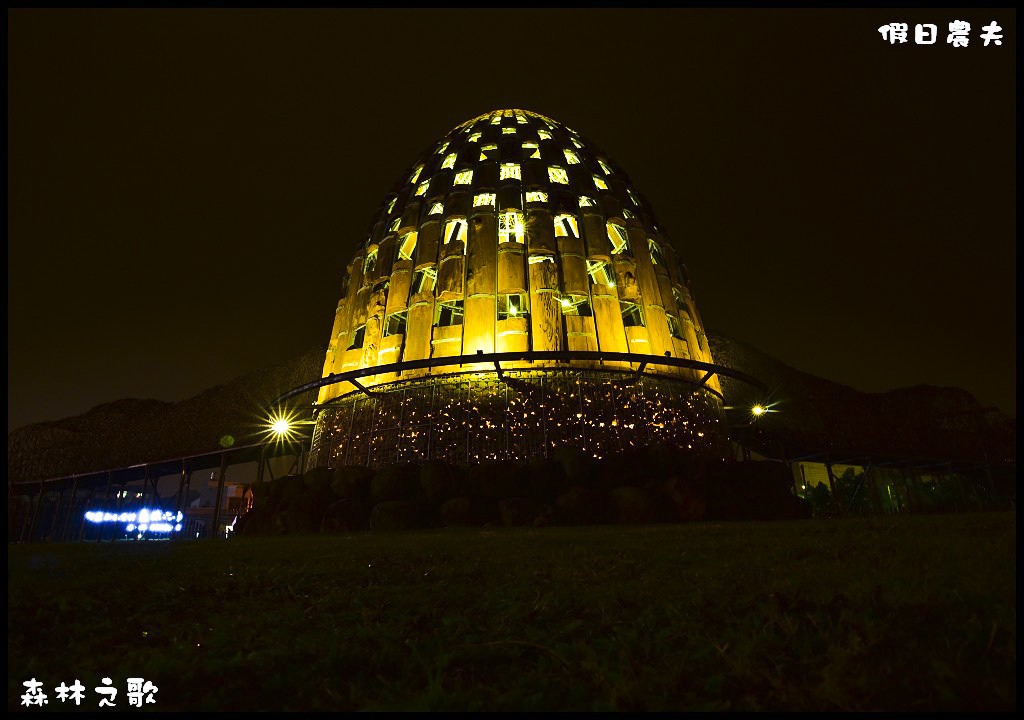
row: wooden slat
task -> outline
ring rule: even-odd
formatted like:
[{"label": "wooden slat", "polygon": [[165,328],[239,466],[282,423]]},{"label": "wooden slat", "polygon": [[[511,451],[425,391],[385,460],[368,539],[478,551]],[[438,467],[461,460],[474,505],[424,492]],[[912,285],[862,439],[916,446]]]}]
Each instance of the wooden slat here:
[{"label": "wooden slat", "polygon": [[581,231],[584,235],[588,258],[594,259],[611,260],[612,246],[607,231],[606,223],[602,216],[589,212],[584,212]]},{"label": "wooden slat", "polygon": [[498,264],[497,293],[524,293],[527,289],[525,274],[524,244],[520,243],[504,243],[499,246],[498,253]]},{"label": "wooden slat", "polygon": [[530,254],[552,254],[557,250],[556,246],[552,216],[547,210],[537,209],[531,209],[526,212],[525,223],[525,235]]}]

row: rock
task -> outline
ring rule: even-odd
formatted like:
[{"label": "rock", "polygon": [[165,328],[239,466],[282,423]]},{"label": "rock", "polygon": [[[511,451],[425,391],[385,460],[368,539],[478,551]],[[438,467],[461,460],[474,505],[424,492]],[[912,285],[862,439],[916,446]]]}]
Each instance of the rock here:
[{"label": "rock", "polygon": [[348,532],[364,529],[369,526],[368,509],[366,501],[361,499],[341,499],[330,504],[327,508],[322,519],[321,532],[327,533]]},{"label": "rock", "polygon": [[318,467],[307,470],[303,475],[306,489],[314,489],[323,492],[331,490],[331,485],[333,480],[334,472],[332,469],[324,467]]},{"label": "rock", "polygon": [[587,485],[591,483],[595,475],[593,458],[574,446],[564,446],[555,449],[550,453],[550,457],[562,466],[568,480],[573,485]]},{"label": "rock", "polygon": [[331,486],[333,492],[338,498],[347,499],[361,499],[369,496],[371,483],[374,473],[372,469],[361,466],[342,466],[335,470]]},{"label": "rock", "polygon": [[639,487],[627,485],[612,489],[609,493],[610,517],[613,522],[621,524],[640,524],[653,522],[656,518],[656,506],[652,494],[645,489]]},{"label": "rock", "polygon": [[254,504],[253,508],[243,516],[239,522],[243,526],[235,531],[241,536],[253,536],[269,534],[271,530],[271,512],[265,507],[258,506]]},{"label": "rock", "polygon": [[421,503],[406,501],[384,501],[374,505],[370,518],[370,530],[383,531],[408,530],[424,526],[423,509]]},{"label": "rock", "polygon": [[580,485],[574,485],[561,493],[556,500],[556,510],[560,521],[568,524],[583,525],[596,524],[606,521],[608,505],[606,494]]},{"label": "rock", "polygon": [[535,527],[545,527],[550,526],[553,522],[553,513],[548,513],[550,514],[541,515],[535,518],[532,524]]},{"label": "rock", "polygon": [[442,524],[446,526],[470,526],[475,524],[474,503],[472,497],[466,496],[460,496],[448,500],[442,503],[438,512],[439,518]]},{"label": "rock", "polygon": [[446,463],[436,460],[431,460],[423,464],[420,468],[419,480],[421,489],[425,498],[432,503],[441,503],[455,496],[459,490],[459,480],[456,469]]},{"label": "rock", "polygon": [[305,492],[305,479],[300,475],[289,475],[278,479],[276,482],[280,484],[281,489],[275,504],[279,507],[284,508],[289,508],[294,498]]},{"label": "rock", "polygon": [[522,465],[507,462],[489,461],[469,467],[469,487],[472,493],[483,497],[495,499],[522,496],[527,473]]},{"label": "rock", "polygon": [[552,458],[544,458],[531,463],[525,470],[526,478],[526,491],[530,497],[552,503],[556,497],[570,485],[562,464]]},{"label": "rock", "polygon": [[532,525],[536,519],[546,515],[550,517],[552,513],[551,507],[533,498],[513,497],[498,501],[498,511],[502,524],[506,526],[523,526]]},{"label": "rock", "polygon": [[287,534],[288,530],[286,515],[286,511],[274,511],[271,516],[271,535],[282,535]]},{"label": "rock", "polygon": [[418,497],[420,493],[419,474],[418,466],[411,464],[392,464],[380,468],[374,476],[370,485],[370,497],[377,502],[390,501],[408,501]]},{"label": "rock", "polygon": [[321,494],[311,490],[303,493],[294,498],[288,508],[286,516],[288,534],[311,534],[319,532],[326,507]]},{"label": "rock", "polygon": [[677,522],[697,521],[703,519],[706,513],[706,502],[703,492],[695,482],[678,477],[668,479],[659,485],[658,499],[666,520]]}]

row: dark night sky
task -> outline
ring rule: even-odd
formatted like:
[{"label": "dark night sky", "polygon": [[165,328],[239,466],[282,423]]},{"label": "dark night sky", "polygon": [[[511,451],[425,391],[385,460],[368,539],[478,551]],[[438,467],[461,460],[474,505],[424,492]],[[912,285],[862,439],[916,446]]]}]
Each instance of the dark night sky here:
[{"label": "dark night sky", "polygon": [[[99,403],[130,396],[176,401],[327,341],[344,269],[378,205],[409,163],[453,126],[492,109],[517,106],[553,117],[593,140],[621,165],[657,212],[690,271],[695,297],[709,329],[741,339],[800,369],[872,392],[917,384],[961,386],[1013,416],[1016,390],[1015,243],[1015,11],[916,9],[857,11],[666,10],[662,11],[18,10],[9,11],[9,426],[80,414]],[[888,45],[876,28],[896,21],[939,24],[941,37],[934,46]],[[968,49],[945,44],[946,24],[958,18],[973,25]],[[983,47],[978,35],[994,19],[1003,27],[1003,45]]]}]

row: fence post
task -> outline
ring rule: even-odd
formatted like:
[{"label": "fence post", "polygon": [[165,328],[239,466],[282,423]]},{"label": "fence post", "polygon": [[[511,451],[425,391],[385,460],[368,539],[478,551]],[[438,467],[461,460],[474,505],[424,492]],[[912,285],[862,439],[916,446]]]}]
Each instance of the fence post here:
[{"label": "fence post", "polygon": [[221,456],[216,503],[214,510],[213,523],[211,530],[211,539],[217,539],[219,524],[227,462],[227,453],[223,452]]}]

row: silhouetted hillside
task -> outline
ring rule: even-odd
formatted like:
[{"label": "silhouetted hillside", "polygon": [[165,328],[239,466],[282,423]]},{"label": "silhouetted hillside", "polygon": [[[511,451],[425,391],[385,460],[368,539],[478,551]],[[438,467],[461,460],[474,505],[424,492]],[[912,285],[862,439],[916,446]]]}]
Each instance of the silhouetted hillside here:
[{"label": "silhouetted hillside", "polygon": [[[262,426],[268,404],[285,391],[318,376],[321,371],[325,349],[315,346],[302,355],[281,364],[254,371],[223,385],[213,387],[191,398],[175,403],[152,400],[126,399],[100,405],[81,415],[56,421],[33,424],[10,432],[8,439],[8,475],[11,480],[36,479],[119,467],[219,450],[224,435],[231,435],[236,446],[254,442]],[[316,397],[312,393],[291,402],[310,404]]]},{"label": "silhouetted hillside", "polygon": [[[715,361],[758,377],[770,387],[775,411],[764,417],[749,441],[767,454],[777,456],[780,439],[789,457],[831,450],[834,456],[882,455],[961,461],[998,461],[1015,457],[1015,423],[996,411],[983,409],[969,392],[957,388],[915,387],[870,395],[792,368],[743,343],[721,336],[709,336]],[[177,403],[130,399],[106,403],[76,417],[26,426],[8,433],[9,480],[39,479],[126,466],[219,450],[222,436],[231,435],[238,446],[255,441],[270,402],[286,390],[320,376],[325,348],[318,346],[283,364],[258,370]],[[738,383],[722,379],[728,404],[745,407],[759,398]],[[315,399],[312,393],[293,402],[307,405]]]},{"label": "silhouetted hillside", "polygon": [[[1015,460],[1015,422],[993,408],[983,408],[968,391],[958,388],[918,386],[879,393],[863,393],[844,385],[797,370],[744,343],[726,337],[708,335],[715,362],[742,371],[761,379],[769,388],[768,401],[773,411],[757,422],[761,430],[751,436],[767,453],[778,456],[780,443],[790,458],[830,450],[833,458],[869,456],[996,463]],[[722,378],[723,391],[731,404],[747,407],[762,397],[736,381]]]}]

